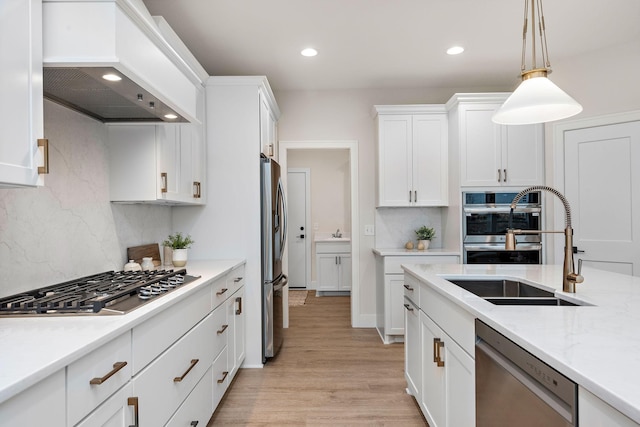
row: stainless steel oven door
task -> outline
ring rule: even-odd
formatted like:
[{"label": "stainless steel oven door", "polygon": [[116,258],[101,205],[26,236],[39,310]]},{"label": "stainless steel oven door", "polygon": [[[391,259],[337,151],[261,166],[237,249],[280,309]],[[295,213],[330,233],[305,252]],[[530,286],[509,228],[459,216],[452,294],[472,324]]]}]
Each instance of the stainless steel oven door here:
[{"label": "stainless steel oven door", "polygon": [[463,263],[468,264],[542,264],[542,245],[538,243],[518,243],[516,251],[507,251],[504,247],[504,243],[485,243],[481,244],[465,244],[463,247]]},{"label": "stainless steel oven door", "polygon": [[[504,207],[474,206],[465,206],[463,209],[463,235],[464,243],[504,242],[504,237],[509,224],[510,209],[508,206]],[[512,216],[512,228],[527,230],[541,230],[541,209],[539,206],[535,207],[519,207],[514,212]],[[517,242],[540,242],[540,235],[517,235]]]}]

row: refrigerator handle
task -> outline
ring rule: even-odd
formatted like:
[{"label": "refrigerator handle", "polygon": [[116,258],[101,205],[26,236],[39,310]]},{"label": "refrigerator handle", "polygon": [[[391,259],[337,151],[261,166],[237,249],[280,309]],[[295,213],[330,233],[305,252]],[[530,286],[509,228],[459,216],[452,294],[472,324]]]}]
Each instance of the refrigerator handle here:
[{"label": "refrigerator handle", "polygon": [[280,248],[281,252],[280,255],[280,259],[282,259],[287,236],[287,205],[282,183],[282,181],[279,177],[278,182],[278,187],[277,191],[281,199],[282,203],[282,208],[283,228],[281,236]]}]

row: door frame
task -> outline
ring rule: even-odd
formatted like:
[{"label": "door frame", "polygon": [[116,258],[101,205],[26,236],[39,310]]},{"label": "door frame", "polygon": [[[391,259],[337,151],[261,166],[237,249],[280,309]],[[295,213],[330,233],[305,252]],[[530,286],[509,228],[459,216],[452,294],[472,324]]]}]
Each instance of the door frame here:
[{"label": "door frame", "polygon": [[[283,170],[287,170],[287,150],[292,149],[345,149],[349,150],[350,170],[351,237],[352,269],[351,309],[351,327],[369,327],[368,319],[360,314],[360,285],[359,281],[360,271],[359,265],[360,249],[359,196],[358,190],[359,186],[358,181],[359,174],[358,169],[358,140],[301,140],[297,141],[279,141],[278,159]],[[288,306],[284,306],[285,327],[288,327]],[[288,256],[286,252],[283,261],[283,270],[288,268]],[[284,180],[285,192],[288,184]]]},{"label": "door frame", "polygon": [[[311,207],[310,188],[310,168],[286,168],[287,176],[288,181],[288,172],[299,173],[304,173],[305,177],[305,228],[304,232],[305,236],[305,249],[306,253],[305,260],[305,282],[307,291],[311,288],[311,242],[309,230],[309,226],[311,222],[310,205]],[[283,183],[287,195],[287,199],[290,207],[291,204],[291,198],[289,197],[287,183]],[[287,262],[288,260],[288,249],[287,251]]]},{"label": "door frame", "polygon": [[[553,187],[564,194],[565,190],[565,159],[564,155],[565,149],[565,133],[569,131],[616,124],[635,121],[640,121],[640,110],[634,110],[632,111],[609,114],[579,119],[563,121],[552,125],[553,163],[553,178],[552,176]],[[554,200],[553,203],[554,208],[552,216],[547,212],[547,217],[550,228],[556,229],[560,229],[564,228],[565,215],[564,208]],[[558,264],[563,264],[564,248],[564,239],[554,239],[553,253],[547,257],[553,257],[553,263]]]}]

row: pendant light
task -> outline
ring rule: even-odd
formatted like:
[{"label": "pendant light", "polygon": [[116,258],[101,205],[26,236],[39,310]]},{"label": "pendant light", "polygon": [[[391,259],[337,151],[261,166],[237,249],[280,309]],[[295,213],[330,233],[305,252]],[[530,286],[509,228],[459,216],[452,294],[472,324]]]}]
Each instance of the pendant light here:
[{"label": "pendant light", "polygon": [[[493,122],[500,124],[513,125],[540,123],[558,120],[574,116],[582,111],[582,106],[548,79],[547,75],[552,72],[548,56],[544,15],[542,7],[542,0],[525,0],[521,72],[522,82],[501,107],[492,117]],[[529,22],[528,18],[530,13],[531,49],[532,58],[531,69],[526,68],[526,53]],[[536,54],[536,41],[537,36],[543,64],[538,68]],[[536,33],[536,25],[538,29],[538,37]]]}]

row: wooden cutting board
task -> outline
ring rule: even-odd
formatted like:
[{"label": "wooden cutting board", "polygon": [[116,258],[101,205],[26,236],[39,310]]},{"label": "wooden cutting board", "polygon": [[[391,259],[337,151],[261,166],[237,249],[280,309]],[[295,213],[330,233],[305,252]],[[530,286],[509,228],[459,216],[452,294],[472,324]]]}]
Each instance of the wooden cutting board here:
[{"label": "wooden cutting board", "polygon": [[160,246],[156,243],[150,244],[132,247],[127,248],[127,254],[128,260],[133,260],[138,263],[142,263],[142,258],[147,257],[151,257],[153,263],[156,267],[161,265],[161,261],[159,247]]}]

